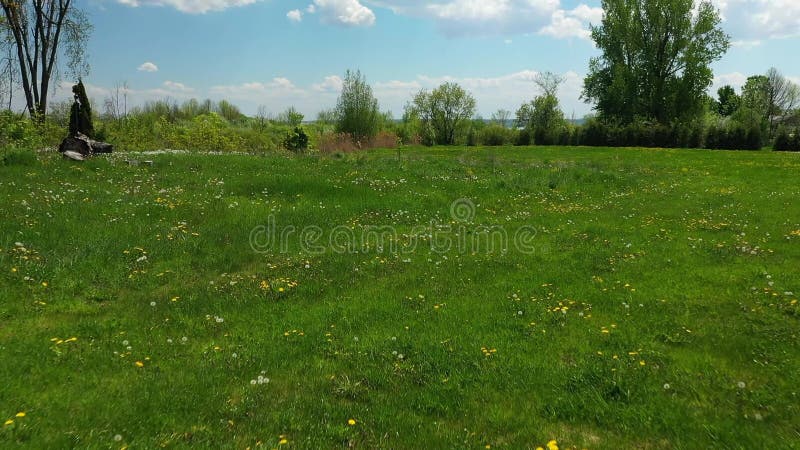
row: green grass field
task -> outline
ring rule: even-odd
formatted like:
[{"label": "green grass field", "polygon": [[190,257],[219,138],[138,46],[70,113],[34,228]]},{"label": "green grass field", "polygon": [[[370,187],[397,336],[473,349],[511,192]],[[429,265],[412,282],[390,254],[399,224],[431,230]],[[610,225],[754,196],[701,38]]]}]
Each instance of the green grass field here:
[{"label": "green grass field", "polygon": [[[234,448],[536,448],[554,440],[560,448],[800,448],[800,154],[577,148],[448,149],[387,151],[335,157],[160,155],[149,165],[127,166],[125,154],[73,164],[55,155],[0,166],[0,423],[0,447],[65,448],[135,448],[204,446]],[[362,245],[355,239],[373,225],[396,234]],[[268,223],[279,233],[272,246],[265,237]],[[513,238],[527,230],[524,249]]]}]

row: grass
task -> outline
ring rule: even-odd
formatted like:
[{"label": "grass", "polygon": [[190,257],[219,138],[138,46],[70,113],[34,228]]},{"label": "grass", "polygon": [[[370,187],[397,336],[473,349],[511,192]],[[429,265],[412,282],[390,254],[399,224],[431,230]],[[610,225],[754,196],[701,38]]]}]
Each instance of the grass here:
[{"label": "grass", "polygon": [[[161,155],[150,165],[128,166],[120,155],[75,164],[52,156],[12,159],[0,167],[0,417],[0,448],[20,444],[35,448],[263,447],[318,448],[535,448],[555,439],[561,448],[800,448],[799,406],[800,160],[795,154],[581,148],[413,149],[374,152],[335,157]],[[299,233],[307,225],[316,225],[324,243],[332,233],[359,233],[366,225],[395,226],[397,250],[390,253],[391,240],[353,252],[305,252]],[[433,248],[434,235],[458,242],[459,236],[478,236],[487,225],[512,235],[533,226],[536,232],[525,252],[512,246]],[[251,230],[272,220],[287,236],[285,248],[251,249]],[[468,213],[472,201],[475,219],[462,222],[451,218],[451,204],[460,198]]]}]

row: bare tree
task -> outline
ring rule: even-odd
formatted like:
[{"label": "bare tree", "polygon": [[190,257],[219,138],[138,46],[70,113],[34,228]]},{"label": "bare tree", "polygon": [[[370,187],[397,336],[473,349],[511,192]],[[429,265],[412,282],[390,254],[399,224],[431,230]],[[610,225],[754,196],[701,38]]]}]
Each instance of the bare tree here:
[{"label": "bare tree", "polygon": [[542,92],[542,96],[556,96],[560,85],[564,83],[565,77],[549,72],[545,72],[537,73],[533,80]]},{"label": "bare tree", "polygon": [[127,81],[116,84],[114,89],[104,101],[105,115],[111,119],[118,121],[124,120],[128,114],[128,94],[130,90]]},{"label": "bare tree", "polygon": [[4,18],[0,16],[0,103],[7,105],[7,109],[11,110],[12,106],[14,89],[15,89],[14,76],[16,61],[14,54],[13,38],[10,30]]},{"label": "bare tree", "polygon": [[766,97],[768,108],[767,114],[770,126],[770,136],[774,136],[780,122],[786,118],[800,103],[800,87],[786,78],[776,68],[772,68],[767,72]]},{"label": "bare tree", "polygon": [[27,109],[31,115],[43,122],[46,115],[48,98],[54,79],[58,78],[58,59],[65,56],[68,74],[77,79],[88,73],[88,66],[85,59],[85,49],[92,27],[83,11],[73,5],[73,0],[0,0],[6,23],[12,35],[19,69],[20,80],[25,96]]},{"label": "bare tree", "polygon": [[499,124],[504,127],[506,127],[510,120],[512,116],[511,110],[500,109],[492,115],[492,121]]}]

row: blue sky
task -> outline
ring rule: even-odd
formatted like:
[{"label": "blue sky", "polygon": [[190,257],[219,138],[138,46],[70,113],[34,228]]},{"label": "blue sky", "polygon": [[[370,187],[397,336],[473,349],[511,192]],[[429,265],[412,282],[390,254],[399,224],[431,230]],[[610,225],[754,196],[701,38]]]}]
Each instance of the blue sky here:
[{"label": "blue sky", "polygon": [[[553,71],[567,78],[560,95],[565,113],[579,117],[591,111],[579,98],[582,79],[596,50],[588,37],[588,26],[601,20],[600,0],[80,0],[96,26],[89,45],[91,72],[85,81],[93,98],[100,103],[116,84],[128,82],[131,104],[167,97],[179,101],[190,98],[229,99],[251,115],[262,105],[275,114],[292,104],[312,119],[320,109],[334,106],[345,69],[360,69],[372,84],[382,107],[400,117],[404,103],[419,89],[434,87],[444,81],[458,81],[476,96],[479,112],[487,118],[500,107],[513,111],[537,94],[531,78],[539,71]],[[741,85],[749,74],[764,73],[772,65],[800,83],[800,0],[714,0],[725,18],[724,25],[735,45],[715,67],[716,84]]]}]

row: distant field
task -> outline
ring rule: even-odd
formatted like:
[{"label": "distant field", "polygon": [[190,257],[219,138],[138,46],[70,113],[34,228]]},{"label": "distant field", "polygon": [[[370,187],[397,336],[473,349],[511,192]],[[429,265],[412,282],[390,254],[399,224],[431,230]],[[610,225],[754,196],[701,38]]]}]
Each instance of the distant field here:
[{"label": "distant field", "polygon": [[127,165],[123,154],[74,164],[54,155],[0,167],[0,423],[0,447],[65,448],[135,448],[204,446],[234,448],[530,448],[556,446],[563,448],[800,448],[800,154],[705,151],[565,148],[413,149],[335,157],[158,155],[152,165]]}]

